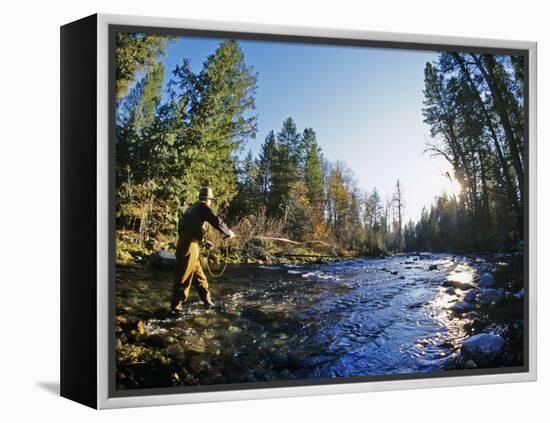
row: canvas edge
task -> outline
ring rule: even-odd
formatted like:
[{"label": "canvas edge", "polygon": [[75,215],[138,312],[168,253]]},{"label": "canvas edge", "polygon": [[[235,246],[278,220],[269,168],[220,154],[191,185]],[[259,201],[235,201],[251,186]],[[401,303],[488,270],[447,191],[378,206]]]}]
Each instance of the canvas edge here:
[{"label": "canvas edge", "polygon": [[537,140],[538,127],[537,114],[537,65],[537,42],[529,42],[529,115],[528,119],[529,137],[529,226],[529,299],[528,307],[529,315],[529,373],[533,381],[537,381],[537,360],[538,346],[537,337],[538,331],[537,318],[538,312],[537,291],[538,269],[537,265],[538,243],[537,231],[538,223],[538,212],[537,208],[538,200],[538,158],[537,151],[538,147]]},{"label": "canvas edge", "polygon": [[[537,98],[536,93],[537,61],[537,43],[532,41],[524,41],[366,31],[218,21],[195,20],[125,15],[98,14],[97,89],[97,280],[97,407],[101,409],[161,405],[188,404],[192,403],[260,399],[412,389],[533,381],[537,380],[537,305],[536,294],[537,262],[537,137]],[[109,199],[107,187],[109,183],[108,76],[108,25],[123,25],[244,32],[268,34],[351,39],[365,39],[376,41],[406,42],[424,44],[438,44],[496,48],[521,49],[529,51],[529,239],[529,372],[492,375],[483,375],[428,379],[371,382],[262,389],[122,397],[109,398],[109,317]]]}]

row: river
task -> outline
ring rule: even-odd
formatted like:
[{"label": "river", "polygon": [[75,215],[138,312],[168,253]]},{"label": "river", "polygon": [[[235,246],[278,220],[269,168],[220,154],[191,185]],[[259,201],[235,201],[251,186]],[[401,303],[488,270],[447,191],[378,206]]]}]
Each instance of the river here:
[{"label": "river", "polygon": [[172,272],[153,269],[146,265],[117,266],[116,302],[117,314],[120,321],[142,322],[137,332],[117,329],[118,387],[126,388],[300,379],[307,378],[381,375],[432,372],[453,368],[463,340],[470,334],[471,319],[451,313],[448,308],[465,294],[458,290],[452,295],[442,284],[446,280],[472,282],[476,274],[492,269],[499,264],[497,259],[449,254],[420,254],[379,259],[359,258],[330,263],[292,266],[232,265],[219,279],[209,278],[213,299],[219,307],[205,311],[194,290],[182,316],[174,317],[165,312],[169,306]]}]

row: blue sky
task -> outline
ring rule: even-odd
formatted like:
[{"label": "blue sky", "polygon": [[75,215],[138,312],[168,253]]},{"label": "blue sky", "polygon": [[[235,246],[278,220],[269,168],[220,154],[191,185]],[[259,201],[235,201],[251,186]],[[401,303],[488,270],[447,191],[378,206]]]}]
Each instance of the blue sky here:
[{"label": "blue sky", "polygon": [[[249,141],[246,150],[251,149],[255,156],[269,130],[277,132],[287,117],[293,117],[300,131],[309,126],[314,129],[326,159],[345,161],[355,174],[360,188],[369,191],[376,187],[383,198],[391,197],[397,178],[401,179],[406,207],[406,217],[417,221],[423,205],[429,206],[436,195],[451,189],[449,182],[442,174],[451,168],[440,158],[433,158],[423,153],[426,144],[430,139],[428,126],[422,123],[423,72],[426,62],[436,59],[436,52],[256,41],[240,41],[246,63],[259,73],[256,99],[258,122],[257,138]],[[190,59],[192,70],[199,72],[208,55],[214,52],[221,39],[182,37],[167,47],[165,59],[166,79],[170,79],[172,69],[185,58]]]}]

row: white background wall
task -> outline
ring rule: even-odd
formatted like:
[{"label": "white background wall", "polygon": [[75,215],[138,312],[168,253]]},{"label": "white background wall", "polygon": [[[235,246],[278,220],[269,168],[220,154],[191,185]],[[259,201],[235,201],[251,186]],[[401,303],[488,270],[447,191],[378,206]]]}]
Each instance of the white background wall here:
[{"label": "white background wall", "polygon": [[59,96],[59,25],[96,12],[313,26],[479,37],[534,40],[539,42],[539,217],[549,216],[546,184],[549,180],[548,147],[545,143],[549,135],[548,114],[550,98],[548,92],[550,30],[543,0],[497,1],[466,0],[447,2],[441,0],[363,1],[232,0],[190,1],[157,0],[35,1],[2,1],[0,88],[1,126],[0,184],[1,269],[0,288],[0,419],[5,422],[29,420],[123,421],[148,422],[172,419],[181,421],[258,422],[338,422],[399,420],[410,422],[443,421],[486,421],[497,422],[542,421],[549,408],[548,334],[548,312],[545,308],[548,300],[548,223],[541,218],[539,222],[539,382],[531,383],[272,400],[95,412],[57,396],[56,391],[59,378]]}]

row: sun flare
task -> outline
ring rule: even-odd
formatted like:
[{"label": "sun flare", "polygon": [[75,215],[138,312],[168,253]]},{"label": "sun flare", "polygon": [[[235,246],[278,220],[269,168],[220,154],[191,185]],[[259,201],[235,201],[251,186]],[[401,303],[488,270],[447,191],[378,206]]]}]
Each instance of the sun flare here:
[{"label": "sun flare", "polygon": [[450,184],[450,194],[454,195],[456,197],[460,196],[462,192],[462,187],[460,183],[456,180],[452,180]]},{"label": "sun flare", "polygon": [[444,176],[446,181],[444,191],[448,196],[458,197],[462,194],[463,190],[461,183],[454,177],[450,171],[447,171],[441,174]]}]

